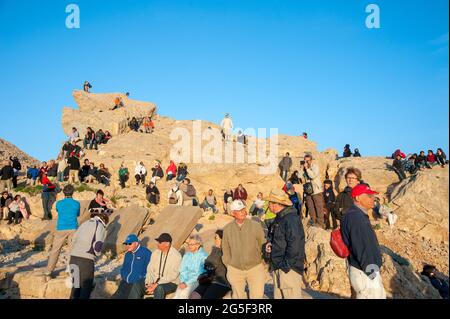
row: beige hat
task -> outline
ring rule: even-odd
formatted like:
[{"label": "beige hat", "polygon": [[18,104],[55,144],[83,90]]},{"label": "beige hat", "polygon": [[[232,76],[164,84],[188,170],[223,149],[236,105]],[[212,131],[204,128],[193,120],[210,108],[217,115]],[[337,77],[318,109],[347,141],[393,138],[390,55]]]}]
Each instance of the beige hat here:
[{"label": "beige hat", "polygon": [[279,189],[273,189],[270,193],[270,195],[263,200],[265,200],[269,202],[277,203],[286,206],[292,206],[293,204],[289,198],[289,196],[283,191]]}]

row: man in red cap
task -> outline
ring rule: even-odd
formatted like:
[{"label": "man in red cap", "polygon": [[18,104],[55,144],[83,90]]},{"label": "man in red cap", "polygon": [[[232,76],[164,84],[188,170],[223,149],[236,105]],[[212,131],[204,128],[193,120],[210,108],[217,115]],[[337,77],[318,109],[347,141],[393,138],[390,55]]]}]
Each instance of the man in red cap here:
[{"label": "man in red cap", "polygon": [[386,295],[381,278],[380,271],[382,264],[382,259],[377,237],[371,225],[368,215],[368,210],[374,207],[375,194],[379,194],[365,184],[359,184],[352,189],[352,196],[354,200],[354,205],[347,210],[342,220],[341,228],[342,238],[344,242],[350,250],[350,254],[347,259],[348,271],[350,282],[357,299],[385,299]]}]

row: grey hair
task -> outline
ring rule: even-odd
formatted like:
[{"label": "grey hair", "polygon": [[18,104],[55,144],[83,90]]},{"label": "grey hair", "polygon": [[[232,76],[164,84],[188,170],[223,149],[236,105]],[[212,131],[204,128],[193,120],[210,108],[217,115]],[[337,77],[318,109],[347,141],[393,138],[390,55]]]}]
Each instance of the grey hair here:
[{"label": "grey hair", "polygon": [[203,245],[203,241],[200,235],[196,234],[194,235],[189,236],[189,240],[193,240],[200,244],[202,247]]}]

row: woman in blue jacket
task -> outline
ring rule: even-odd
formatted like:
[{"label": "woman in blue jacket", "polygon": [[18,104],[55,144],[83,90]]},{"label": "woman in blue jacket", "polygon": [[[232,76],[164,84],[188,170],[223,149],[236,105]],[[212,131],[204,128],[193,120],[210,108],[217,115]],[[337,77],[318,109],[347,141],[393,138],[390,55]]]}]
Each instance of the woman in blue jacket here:
[{"label": "woman in blue jacket", "polygon": [[189,299],[190,294],[197,288],[198,284],[198,278],[201,274],[205,272],[204,265],[205,260],[207,257],[207,253],[202,247],[202,241],[199,235],[194,235],[190,236],[187,242],[188,250],[183,257],[181,264],[180,271],[180,283],[175,293],[174,299]]}]

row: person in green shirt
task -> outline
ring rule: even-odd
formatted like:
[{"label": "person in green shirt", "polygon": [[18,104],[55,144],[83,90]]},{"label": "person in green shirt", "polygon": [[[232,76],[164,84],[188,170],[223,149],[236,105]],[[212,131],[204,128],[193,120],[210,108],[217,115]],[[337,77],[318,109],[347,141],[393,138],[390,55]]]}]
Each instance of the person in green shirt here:
[{"label": "person in green shirt", "polygon": [[125,188],[125,184],[129,177],[129,173],[128,168],[124,167],[124,164],[122,163],[119,169],[118,175],[119,174],[120,185],[122,189]]}]

